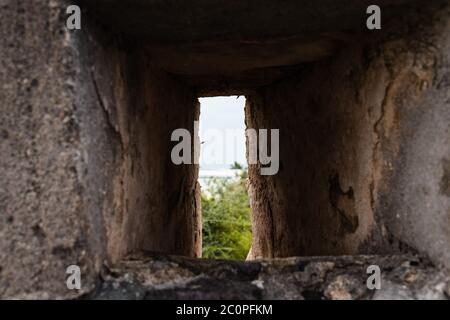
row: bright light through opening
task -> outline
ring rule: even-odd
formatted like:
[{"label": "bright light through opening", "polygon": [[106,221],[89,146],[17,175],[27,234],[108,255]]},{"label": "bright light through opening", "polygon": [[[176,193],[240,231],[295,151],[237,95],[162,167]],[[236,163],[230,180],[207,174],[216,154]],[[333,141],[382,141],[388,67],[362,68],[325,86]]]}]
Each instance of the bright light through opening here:
[{"label": "bright light through opening", "polygon": [[200,178],[208,176],[232,176],[231,166],[236,162],[246,167],[245,144],[245,116],[244,111],[245,101],[245,97],[228,96],[224,97],[200,98],[201,107],[200,120],[199,119],[200,128],[199,132],[201,145],[200,160]]}]

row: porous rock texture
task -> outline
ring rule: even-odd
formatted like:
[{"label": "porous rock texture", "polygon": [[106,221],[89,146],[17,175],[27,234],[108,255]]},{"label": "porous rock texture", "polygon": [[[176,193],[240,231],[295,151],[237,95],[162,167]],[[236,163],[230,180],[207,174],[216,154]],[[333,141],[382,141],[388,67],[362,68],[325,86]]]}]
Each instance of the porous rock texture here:
[{"label": "porous rock texture", "polygon": [[[248,262],[192,259],[158,254],[146,253],[128,257],[113,269],[105,269],[102,275],[102,281],[97,290],[83,297],[91,299],[210,299],[285,299],[306,300],[395,299],[450,299],[450,280],[448,276],[434,268],[429,262],[412,255],[380,256],[350,256],[296,257]],[[381,272],[381,288],[377,290],[368,289],[367,284],[368,275],[367,268],[371,265],[379,265]]]},{"label": "porous rock texture", "polygon": [[0,94],[1,108],[0,125],[1,129],[0,152],[1,181],[0,186],[0,296],[5,297],[19,295],[46,298],[57,292],[66,291],[65,280],[65,269],[69,261],[78,262],[86,274],[92,273],[95,268],[97,251],[93,250],[96,236],[84,199],[80,169],[84,168],[80,129],[76,119],[75,90],[75,77],[76,63],[71,44],[70,37],[64,27],[65,20],[56,1],[1,1],[0,38]]},{"label": "porous rock texture", "polygon": [[[402,270],[406,257],[302,258],[247,263],[192,260],[162,256],[142,257],[137,260],[122,260],[134,252],[147,250],[192,257],[201,256],[201,214],[197,164],[175,166],[170,159],[173,129],[184,128],[194,134],[194,122],[199,116],[198,96],[246,94],[246,126],[257,129],[280,129],[280,170],[276,176],[259,176],[259,167],[250,165],[249,184],[254,236],[250,259],[343,254],[400,254],[417,251],[437,265],[450,267],[450,209],[449,6],[446,0],[382,0],[383,31],[368,31],[365,25],[367,1],[351,0],[285,1],[283,5],[273,1],[239,1],[111,0],[74,1],[82,6],[82,29],[69,31],[66,27],[67,0],[0,0],[0,298],[41,298],[112,297],[121,293],[108,287],[128,286],[127,270],[145,281],[133,280],[133,295],[141,297],[326,298],[341,297],[370,298],[374,295],[352,284],[361,283],[366,262],[379,262],[388,278],[387,296],[443,297],[441,272],[419,262],[412,262],[424,276],[418,292],[415,283],[401,287],[391,270]],[[82,269],[82,290],[70,291],[66,285],[66,267],[76,264]],[[439,283],[435,296],[421,289]],[[315,269],[326,278],[316,283],[314,272],[300,270]],[[108,264],[114,272],[108,275],[103,272]]]},{"label": "porous rock texture", "polygon": [[[70,31],[65,27],[68,2],[39,0],[33,1],[1,1],[0,77],[1,127],[0,240],[0,297],[25,298],[59,298],[74,297],[91,290],[104,261],[113,262],[137,248],[198,257],[201,252],[201,220],[196,165],[176,167],[170,160],[171,134],[175,128],[187,128],[193,132],[194,120],[198,119],[199,105],[193,90],[174,79],[149,61],[142,51],[124,43],[87,19],[83,21],[83,30]],[[70,265],[80,265],[84,287],[80,292],[68,290],[66,286],[66,268]]]},{"label": "porous rock texture", "polygon": [[449,88],[450,36],[450,8],[443,6],[406,15],[386,28],[381,34],[350,43],[329,59],[307,65],[295,75],[259,89],[247,96],[246,117],[247,126],[254,129],[280,128],[280,171],[274,176],[261,176],[259,165],[249,165],[249,190],[252,208],[254,242],[249,258],[280,257],[299,255],[323,255],[403,252],[415,248],[431,256],[435,262],[450,265],[449,243],[450,199],[446,193],[448,182],[448,158],[450,154],[450,92]]}]

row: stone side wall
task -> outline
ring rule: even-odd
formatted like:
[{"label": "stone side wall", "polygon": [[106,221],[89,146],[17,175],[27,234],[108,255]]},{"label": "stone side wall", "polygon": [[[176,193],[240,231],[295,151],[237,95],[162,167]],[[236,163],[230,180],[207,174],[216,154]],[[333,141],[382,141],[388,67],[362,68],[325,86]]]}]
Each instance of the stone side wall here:
[{"label": "stone side wall", "polygon": [[297,255],[324,255],[399,252],[412,247],[428,254],[435,260],[450,266],[450,256],[447,249],[449,240],[450,199],[448,195],[448,159],[450,155],[449,56],[449,7],[441,7],[419,12],[419,16],[408,16],[384,31],[382,37],[368,35],[358,43],[350,43],[331,59],[306,66],[298,75],[261,89],[249,96],[246,110],[248,126],[254,128],[280,128],[280,172],[274,176],[260,176],[258,166],[250,166],[250,191],[252,199],[254,230],[254,242],[250,257],[279,257]]},{"label": "stone side wall", "polygon": [[73,295],[66,287],[66,267],[71,264],[77,264],[82,268],[84,285],[88,289],[93,285],[95,272],[104,255],[103,251],[96,248],[94,243],[99,243],[102,231],[94,230],[90,222],[94,217],[87,208],[86,191],[83,181],[84,171],[87,167],[86,156],[78,114],[80,106],[76,104],[76,82],[79,65],[74,48],[73,37],[65,28],[65,13],[60,2],[43,0],[31,1],[1,1],[0,38],[0,100],[1,110],[0,169],[1,173],[0,194],[0,297],[37,297],[42,298]]},{"label": "stone side wall", "polygon": [[130,90],[126,99],[127,112],[120,127],[124,150],[121,173],[115,184],[118,193],[115,198],[118,208],[110,243],[113,256],[120,257],[136,249],[145,249],[154,251],[167,252],[194,257],[201,255],[201,217],[199,187],[197,182],[198,172],[198,165],[185,165],[175,166],[170,159],[171,149],[177,143],[170,140],[172,132],[178,128],[185,128],[194,133],[194,122],[199,116],[199,104],[192,90],[175,81],[153,65],[144,54],[138,53],[128,56],[129,71],[125,79],[119,80]]},{"label": "stone side wall", "polygon": [[[0,22],[0,107],[0,152],[0,297],[67,298],[92,290],[97,281],[97,275],[104,263],[114,263],[126,253],[140,249],[148,249],[197,257],[201,251],[199,196],[196,180],[197,170],[195,166],[174,167],[170,160],[170,135],[173,129],[181,127],[193,129],[193,121],[198,118],[198,103],[193,90],[179,83],[153,65],[144,52],[94,21],[89,13],[82,15],[82,31],[68,31],[65,27],[68,2],[40,0],[7,0],[0,3],[2,18]],[[75,292],[66,289],[66,267],[72,264],[81,266],[83,291]]]},{"label": "stone side wall", "polygon": [[[86,126],[86,144],[93,148],[89,152],[96,158],[90,165],[91,170],[105,172],[106,196],[102,212],[106,227],[108,243],[107,251],[114,263],[124,255],[137,249],[145,249],[195,257],[201,255],[201,216],[199,190],[197,185],[198,165],[175,166],[170,159],[171,148],[177,142],[171,142],[171,133],[178,128],[184,128],[194,132],[194,122],[199,116],[199,104],[193,90],[174,79],[154,64],[146,51],[130,39],[112,35],[113,31],[102,29],[94,22],[86,23],[87,31],[83,33],[77,47],[82,49],[79,90],[87,90],[80,96],[85,98],[81,103],[89,106],[83,122]],[[98,125],[90,122],[90,116],[95,108],[102,114],[102,132],[107,135],[108,141],[104,148],[99,146],[95,136],[99,134]],[[107,172],[104,164],[113,161],[113,170]],[[105,148],[113,148],[111,157],[105,157]]]}]

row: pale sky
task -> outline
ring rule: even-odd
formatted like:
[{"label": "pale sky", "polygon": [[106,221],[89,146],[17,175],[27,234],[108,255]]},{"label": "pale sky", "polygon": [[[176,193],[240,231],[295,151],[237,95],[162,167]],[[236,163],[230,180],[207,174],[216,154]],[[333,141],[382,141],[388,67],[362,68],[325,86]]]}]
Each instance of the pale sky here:
[{"label": "pale sky", "polygon": [[225,97],[199,98],[201,104],[199,125],[201,126],[199,132],[201,144],[200,159],[200,170],[217,170],[221,171],[229,169],[231,164],[236,161],[246,167],[245,146],[245,137],[244,132],[245,128],[244,115],[245,97],[229,96]]}]

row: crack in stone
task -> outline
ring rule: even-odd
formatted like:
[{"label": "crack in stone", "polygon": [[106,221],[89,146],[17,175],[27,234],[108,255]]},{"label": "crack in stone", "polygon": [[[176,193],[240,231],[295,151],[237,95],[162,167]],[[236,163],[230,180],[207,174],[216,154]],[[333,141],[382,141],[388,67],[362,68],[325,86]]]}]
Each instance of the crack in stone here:
[{"label": "crack in stone", "polygon": [[388,84],[386,87],[383,99],[381,104],[380,111],[380,116],[375,122],[373,126],[373,132],[375,136],[374,144],[372,150],[372,170],[371,181],[369,185],[370,199],[370,204],[372,211],[373,216],[375,216],[375,196],[376,186],[377,180],[375,176],[377,172],[377,170],[381,170],[381,168],[378,168],[379,164],[379,159],[376,159],[381,156],[380,147],[382,136],[381,129],[380,127],[385,116],[386,106],[388,102],[390,92],[392,88],[394,80],[392,74],[390,74],[390,79]]},{"label": "crack in stone", "polygon": [[112,132],[119,142],[121,147],[121,150],[124,150],[124,146],[122,138],[122,136],[119,129],[114,125],[110,117],[111,117],[110,113],[107,109],[102,97],[98,84],[96,80],[95,75],[93,70],[91,70],[91,77],[96,95],[97,99],[105,118],[108,127],[111,132]]}]

